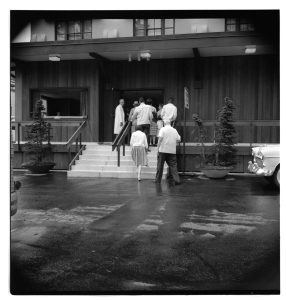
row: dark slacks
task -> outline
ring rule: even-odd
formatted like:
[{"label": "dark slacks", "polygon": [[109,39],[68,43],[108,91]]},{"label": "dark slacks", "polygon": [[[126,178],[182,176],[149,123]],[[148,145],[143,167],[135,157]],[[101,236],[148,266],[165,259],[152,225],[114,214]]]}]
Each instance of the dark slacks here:
[{"label": "dark slacks", "polygon": [[157,165],[157,169],[155,181],[158,183],[160,183],[162,178],[163,173],[164,163],[166,162],[169,168],[170,174],[171,178],[172,176],[173,178],[176,183],[180,183],[180,179],[178,174],[177,167],[176,154],[174,154],[158,152]]},{"label": "dark slacks", "polygon": [[150,124],[141,124],[141,126],[143,130],[144,133],[146,134],[148,146],[149,148],[150,140]]}]

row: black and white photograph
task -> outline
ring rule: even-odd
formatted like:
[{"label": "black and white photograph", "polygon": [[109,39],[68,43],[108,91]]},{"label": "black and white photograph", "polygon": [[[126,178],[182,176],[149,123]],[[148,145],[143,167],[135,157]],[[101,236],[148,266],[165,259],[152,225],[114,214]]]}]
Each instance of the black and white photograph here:
[{"label": "black and white photograph", "polygon": [[280,295],[280,38],[280,9],[233,9],[201,10],[189,9],[167,10],[148,7],[144,10],[98,10],[95,2],[93,10],[62,10],[51,6],[51,10],[10,10],[10,67],[8,71],[10,103],[9,133],[10,164],[9,293],[14,295]]}]

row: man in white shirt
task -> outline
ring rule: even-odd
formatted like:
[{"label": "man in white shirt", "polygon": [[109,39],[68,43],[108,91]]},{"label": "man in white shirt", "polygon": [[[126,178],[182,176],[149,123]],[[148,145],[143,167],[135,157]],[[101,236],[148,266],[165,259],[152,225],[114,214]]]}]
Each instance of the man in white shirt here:
[{"label": "man in white shirt", "polygon": [[119,105],[116,107],[115,112],[114,129],[114,134],[117,135],[119,134],[125,122],[125,114],[123,109],[124,103],[124,99],[120,99],[119,101]]},{"label": "man in white shirt", "polygon": [[163,121],[165,124],[165,120],[169,120],[170,121],[172,126],[173,126],[175,121],[177,117],[177,108],[173,103],[174,100],[171,96],[168,100],[168,104],[164,105],[162,110],[161,115]]},{"label": "man in white shirt", "polygon": [[158,147],[157,170],[156,174],[155,183],[160,183],[162,178],[164,165],[165,161],[169,167],[171,178],[172,176],[176,184],[180,184],[180,180],[177,169],[176,152],[176,148],[177,142],[180,142],[181,138],[176,129],[170,126],[170,120],[165,119],[165,126],[159,130],[159,134]]},{"label": "man in white shirt", "polygon": [[139,98],[139,106],[136,107],[133,114],[132,119],[133,122],[136,118],[137,120],[137,125],[141,125],[144,133],[146,134],[147,139],[148,141],[150,130],[150,125],[153,118],[152,111],[150,106],[145,104],[145,101],[143,97]]}]

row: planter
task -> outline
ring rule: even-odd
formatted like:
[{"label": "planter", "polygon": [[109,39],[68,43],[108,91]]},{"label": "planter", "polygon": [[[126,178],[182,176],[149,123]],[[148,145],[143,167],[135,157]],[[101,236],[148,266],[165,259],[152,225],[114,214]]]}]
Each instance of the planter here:
[{"label": "planter", "polygon": [[209,177],[207,178],[217,179],[226,177],[227,174],[231,171],[232,167],[213,166],[212,166],[207,166],[201,169],[201,170],[205,176]]},{"label": "planter", "polygon": [[43,175],[49,173],[49,172],[55,165],[55,163],[53,162],[44,162],[40,164],[36,164],[26,163],[22,164],[22,167],[27,169],[31,172],[28,174],[39,174]]}]

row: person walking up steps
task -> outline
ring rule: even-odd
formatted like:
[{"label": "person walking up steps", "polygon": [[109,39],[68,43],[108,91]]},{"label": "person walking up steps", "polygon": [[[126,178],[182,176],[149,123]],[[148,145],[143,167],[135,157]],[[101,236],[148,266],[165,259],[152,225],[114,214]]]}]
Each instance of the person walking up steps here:
[{"label": "person walking up steps", "polygon": [[132,134],[130,142],[131,150],[131,155],[134,162],[137,168],[137,177],[139,182],[141,179],[141,172],[142,166],[146,166],[148,165],[147,152],[148,146],[146,134],[143,131],[143,130],[142,126],[138,125],[136,125],[135,130]]},{"label": "person walking up steps", "polygon": [[157,168],[156,177],[154,181],[156,183],[161,183],[163,173],[164,163],[166,162],[169,168],[171,177],[172,177],[176,185],[180,184],[180,180],[177,169],[176,150],[176,145],[181,139],[181,138],[176,129],[170,126],[170,120],[165,119],[164,123],[166,123],[164,127],[160,129],[159,136],[158,145],[158,149]]}]

